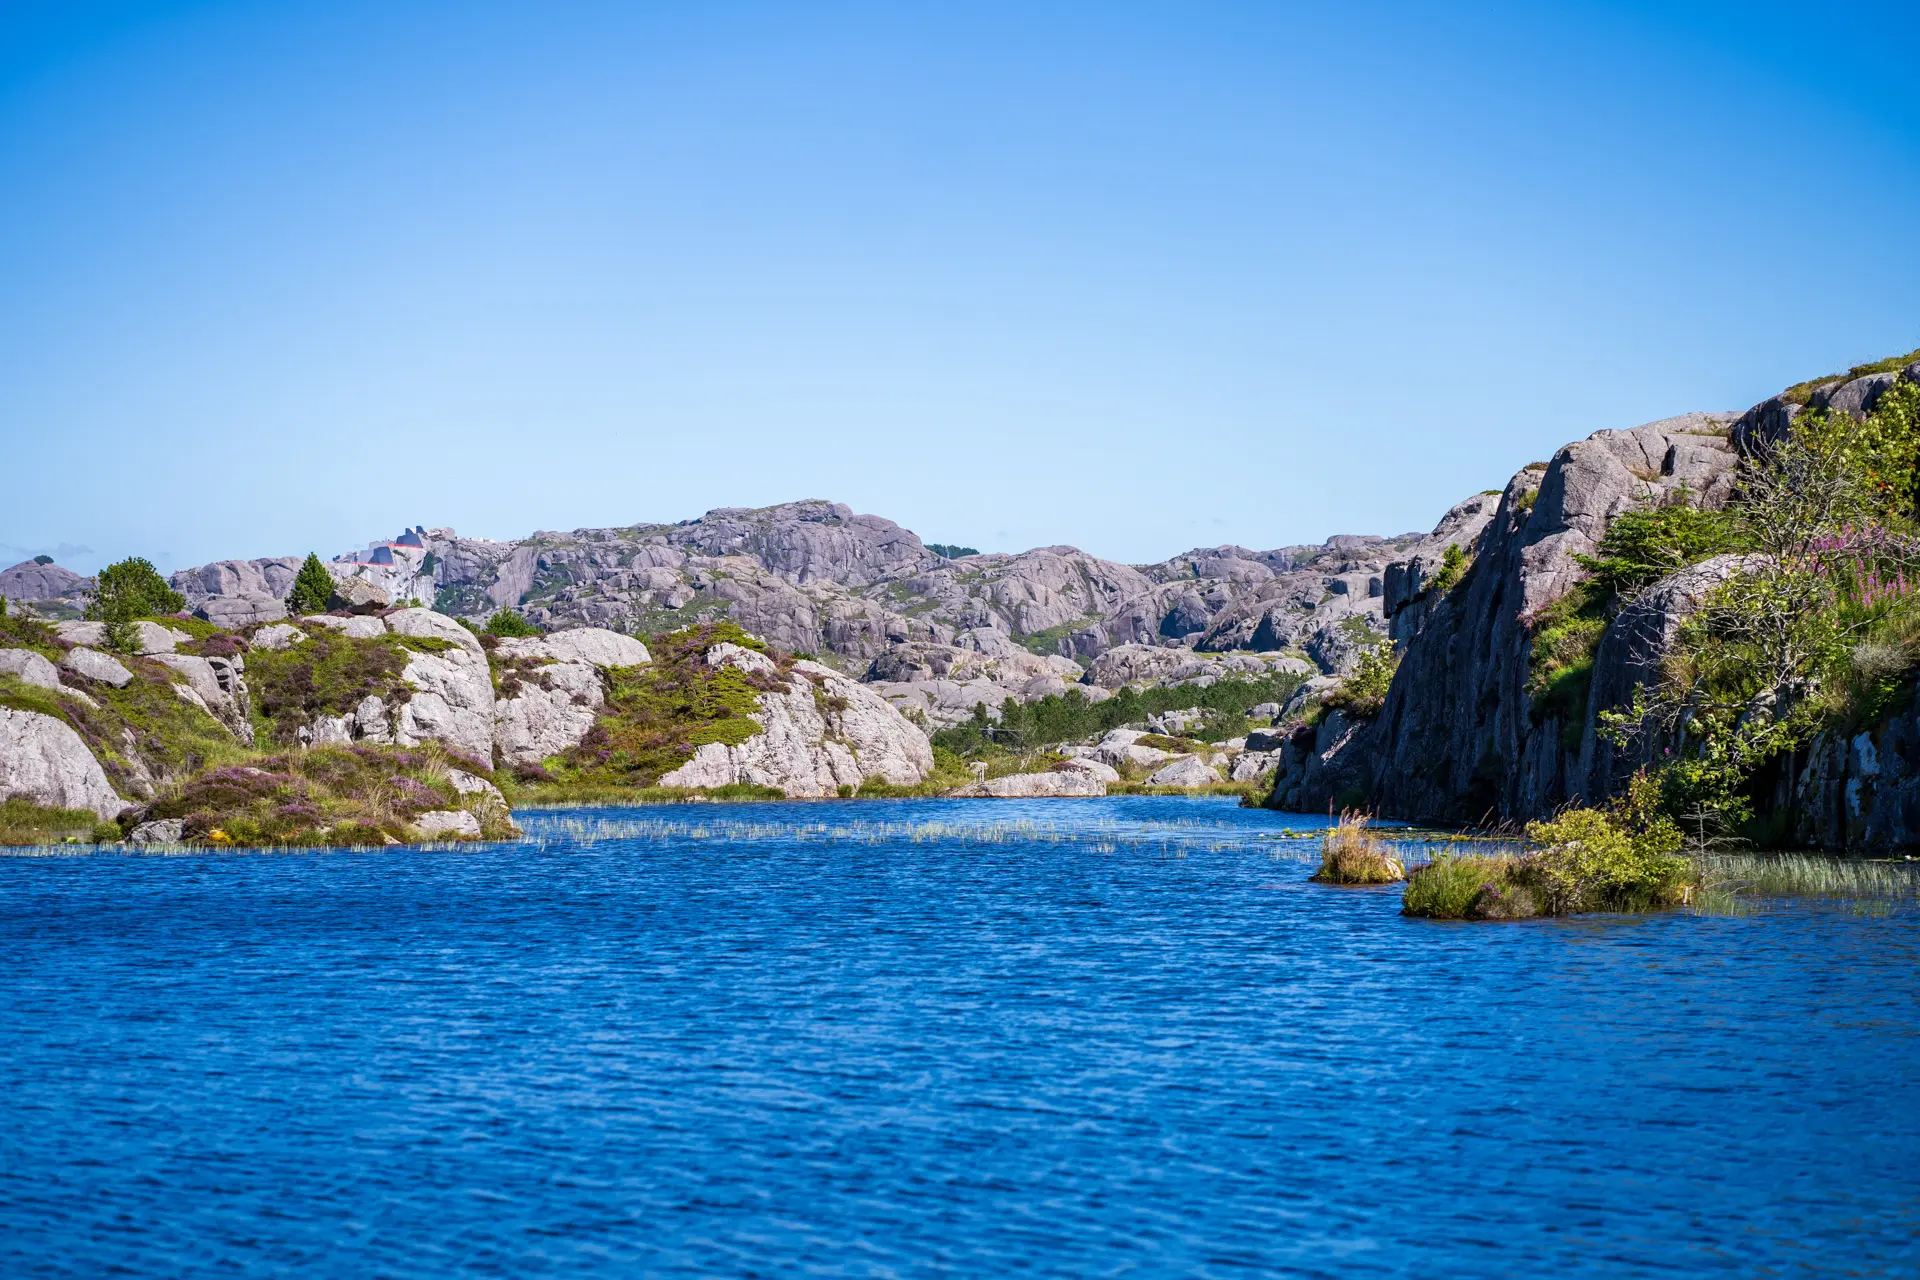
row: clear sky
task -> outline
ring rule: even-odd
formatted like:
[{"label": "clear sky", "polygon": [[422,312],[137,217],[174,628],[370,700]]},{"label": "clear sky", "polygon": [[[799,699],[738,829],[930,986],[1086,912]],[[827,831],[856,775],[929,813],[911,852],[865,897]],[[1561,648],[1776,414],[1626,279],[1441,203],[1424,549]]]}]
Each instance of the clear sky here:
[{"label": "clear sky", "polygon": [[49,550],[80,571],[134,553],[170,569],[217,558],[343,551],[417,522],[487,536],[692,517],[712,507],[826,496],[898,520],[929,539],[1006,551],[1063,541],[1134,563],[1224,541],[1259,547],[1429,526],[1448,505],[1584,434],[1699,408],[1738,409],[1801,379],[1920,345],[1920,5],[1825,3],[1466,4],[1100,3],[839,4],[321,1],[120,4],[0,3],[0,561]]}]

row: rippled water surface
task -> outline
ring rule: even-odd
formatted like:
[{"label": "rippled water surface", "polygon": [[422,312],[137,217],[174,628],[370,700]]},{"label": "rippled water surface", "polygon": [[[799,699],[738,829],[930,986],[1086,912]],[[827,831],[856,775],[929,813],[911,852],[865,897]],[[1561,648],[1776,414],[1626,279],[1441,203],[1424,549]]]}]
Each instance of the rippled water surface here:
[{"label": "rippled water surface", "polygon": [[0,1273],[884,1275],[1916,1274],[1920,1257],[1920,915],[1798,903],[1737,919],[1679,915],[1462,927],[1400,918],[1397,892],[1309,886],[1305,842],[1272,838],[1290,820],[1213,801],[1120,798],[1102,801],[865,803],[581,811],[528,816],[533,842],[468,851],[0,858]]}]

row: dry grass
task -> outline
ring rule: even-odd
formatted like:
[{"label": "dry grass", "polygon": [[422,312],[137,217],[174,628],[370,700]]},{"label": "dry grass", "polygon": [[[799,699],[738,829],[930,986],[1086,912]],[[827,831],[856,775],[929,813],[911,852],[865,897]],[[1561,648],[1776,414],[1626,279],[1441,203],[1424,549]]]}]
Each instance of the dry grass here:
[{"label": "dry grass", "polygon": [[1322,856],[1320,868],[1311,878],[1317,882],[1340,885],[1369,885],[1394,883],[1406,879],[1405,866],[1387,844],[1367,830],[1371,816],[1352,811],[1342,812],[1339,823],[1326,831],[1322,838]]}]

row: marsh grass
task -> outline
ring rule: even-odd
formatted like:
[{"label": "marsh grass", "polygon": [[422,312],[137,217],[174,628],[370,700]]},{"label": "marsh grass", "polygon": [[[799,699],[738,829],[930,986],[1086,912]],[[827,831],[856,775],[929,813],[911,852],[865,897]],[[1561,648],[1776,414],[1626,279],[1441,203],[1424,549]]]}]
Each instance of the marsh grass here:
[{"label": "marsh grass", "polygon": [[1720,854],[1709,854],[1698,859],[1705,892],[1720,897],[1752,899],[1803,897],[1833,899],[1897,901],[1920,898],[1920,862],[1869,861],[1803,853]]},{"label": "marsh grass", "polygon": [[1337,824],[1323,834],[1321,842],[1321,865],[1311,879],[1321,883],[1340,885],[1373,885],[1393,883],[1406,879],[1405,865],[1388,845],[1368,830],[1370,816],[1350,811],[1342,814]]}]

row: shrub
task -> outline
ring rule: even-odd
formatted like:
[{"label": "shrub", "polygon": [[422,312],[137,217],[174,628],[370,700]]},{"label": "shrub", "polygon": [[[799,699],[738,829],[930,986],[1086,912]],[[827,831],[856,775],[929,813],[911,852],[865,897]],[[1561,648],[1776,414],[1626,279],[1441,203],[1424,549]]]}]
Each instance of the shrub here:
[{"label": "shrub", "polygon": [[1311,879],[1319,882],[1340,885],[1367,885],[1393,883],[1406,878],[1404,865],[1384,842],[1367,831],[1369,819],[1367,815],[1349,811],[1342,813],[1338,824],[1322,836],[1322,863]]},{"label": "shrub", "polygon": [[1436,596],[1443,596],[1464,577],[1470,563],[1462,547],[1456,543],[1449,543],[1446,548],[1440,565],[1427,590]]},{"label": "shrub", "polygon": [[1341,684],[1323,696],[1321,706],[1328,710],[1342,709],[1352,718],[1368,718],[1381,710],[1400,660],[1400,653],[1390,645],[1380,644],[1362,650],[1353,672]]},{"label": "shrub", "polygon": [[927,550],[943,558],[951,560],[980,554],[977,549],[953,544],[944,544],[926,543]]},{"label": "shrub", "polygon": [[106,648],[122,652],[130,651],[134,646],[131,623],[143,617],[176,613],[185,608],[185,597],[171,589],[150,562],[140,557],[132,557],[104,568],[97,577],[95,591],[87,606],[86,617],[106,624]]},{"label": "shrub", "polygon": [[1530,823],[1526,837],[1544,848],[1520,863],[1518,880],[1540,894],[1547,915],[1581,911],[1636,911],[1683,902],[1694,877],[1693,863],[1678,853],[1683,839],[1672,821],[1645,813],[1612,815],[1596,809],[1570,809],[1552,821]]},{"label": "shrub", "polygon": [[326,613],[335,587],[332,577],[316,554],[309,553],[298,572],[286,602],[289,613],[297,617]]},{"label": "shrub", "polygon": [[535,637],[545,634],[542,630],[516,612],[502,607],[490,617],[485,628],[486,632],[494,636],[504,638],[518,638]]},{"label": "shrub", "polygon": [[1509,856],[1492,857],[1444,857],[1411,872],[1403,899],[1403,915],[1440,919],[1516,919],[1540,913],[1530,894],[1514,883],[1511,877],[1517,861]]},{"label": "shrub", "polygon": [[1683,490],[1677,503],[1621,513],[1610,521],[1598,545],[1596,556],[1575,556],[1576,561],[1593,573],[1592,583],[1602,591],[1625,598],[1666,575],[1724,552],[1742,549],[1744,541],[1738,520],[1726,512],[1701,509],[1686,502]]}]

